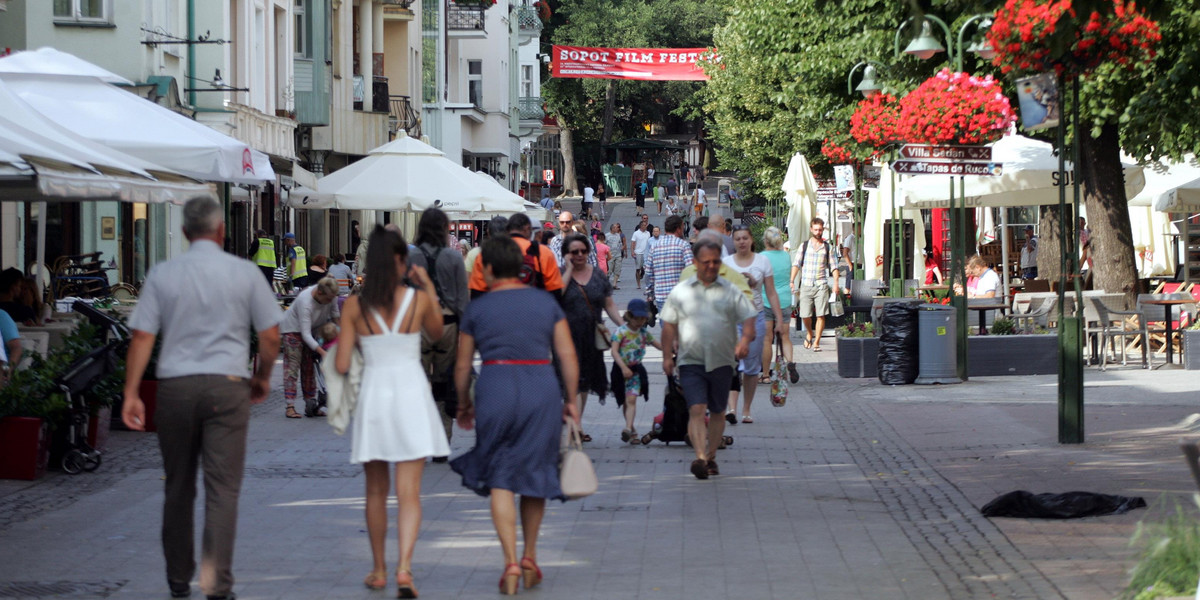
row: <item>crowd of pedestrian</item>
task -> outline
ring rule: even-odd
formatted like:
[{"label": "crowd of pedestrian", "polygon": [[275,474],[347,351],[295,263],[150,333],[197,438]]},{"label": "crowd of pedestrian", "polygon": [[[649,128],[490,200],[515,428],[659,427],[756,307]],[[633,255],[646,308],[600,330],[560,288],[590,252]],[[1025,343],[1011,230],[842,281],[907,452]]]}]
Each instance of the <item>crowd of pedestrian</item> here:
[{"label": "crowd of pedestrian", "polygon": [[[643,212],[628,239],[619,224],[587,223],[564,210],[538,234],[525,213],[492,219],[484,240],[470,249],[451,247],[447,215],[435,208],[423,212],[412,244],[393,226],[378,226],[358,240],[353,270],[336,254],[331,263],[309,258],[290,233],[285,238],[284,268],[299,290],[285,312],[263,281],[269,238],[264,235],[247,262],[222,253],[217,243],[225,235],[219,205],[207,199],[186,204],[184,230],[192,244],[188,254],[153,269],[130,323],[133,333],[122,417],[132,429],[143,427],[144,413],[137,391],[156,339],[161,337],[159,422],[167,484],[163,526],[168,585],[173,596],[184,597],[196,572],[190,532],[196,468],[224,482],[219,496],[207,496],[200,587],[212,599],[232,597],[232,550],[249,404],[264,399],[272,365],[282,347],[285,418],[302,418],[295,401],[304,399],[304,416],[325,416],[314,376],[318,360],[333,363],[321,371],[339,379],[339,389],[354,385],[350,459],[366,473],[365,513],[372,564],[363,585],[376,590],[394,583],[401,598],[418,596],[411,568],[421,518],[420,481],[426,460],[447,461],[452,420],[476,432],[474,448],[448,462],[466,488],[488,498],[504,562],[498,589],[507,595],[541,582],[536,540],[548,499],[565,499],[557,476],[560,436],[565,419],[581,423],[590,396],[605,405],[610,391],[623,416],[622,443],[640,444],[637,404],[650,398],[647,349],[661,350],[663,372],[684,391],[688,435],[696,455],[688,470],[702,480],[719,474],[716,457],[727,423],[752,423],[751,407],[773,342],[779,342],[791,364],[787,327],[793,299],[789,267],[806,273],[813,263],[790,265],[778,230],[768,230],[761,241],[723,219],[698,218],[690,241],[666,187],[660,193],[668,213],[659,227]],[[394,488],[398,507],[399,563],[389,572],[384,552],[388,525],[387,500]],[[620,309],[613,300],[627,258],[633,258],[639,296]],[[252,331],[256,334],[257,368],[247,373]],[[755,242],[765,242],[767,252],[755,253]],[[518,553],[517,522],[524,538]],[[815,248],[815,265],[826,258]]]}]

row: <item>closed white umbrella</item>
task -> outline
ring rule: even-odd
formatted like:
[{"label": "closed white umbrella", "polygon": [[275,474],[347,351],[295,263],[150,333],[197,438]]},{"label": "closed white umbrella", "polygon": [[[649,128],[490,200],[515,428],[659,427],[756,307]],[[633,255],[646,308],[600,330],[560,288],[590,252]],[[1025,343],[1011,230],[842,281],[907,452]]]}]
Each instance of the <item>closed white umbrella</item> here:
[{"label": "closed white umbrella", "polygon": [[805,156],[797,152],[791,159],[782,184],[788,209],[786,224],[790,243],[791,255],[793,260],[801,242],[809,238],[809,224],[816,211],[817,184]]}]

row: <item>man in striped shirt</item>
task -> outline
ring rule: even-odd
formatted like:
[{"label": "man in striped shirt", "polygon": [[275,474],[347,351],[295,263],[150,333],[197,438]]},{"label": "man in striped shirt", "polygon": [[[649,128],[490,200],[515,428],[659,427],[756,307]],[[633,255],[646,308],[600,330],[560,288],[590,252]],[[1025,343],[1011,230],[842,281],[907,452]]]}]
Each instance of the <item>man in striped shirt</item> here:
[{"label": "man in striped shirt", "polygon": [[665,233],[648,254],[644,262],[644,277],[647,300],[654,303],[660,311],[666,299],[679,280],[681,271],[693,262],[692,248],[682,237],[683,233],[682,228],[683,222],[681,217],[673,215],[667,218],[664,224]]}]

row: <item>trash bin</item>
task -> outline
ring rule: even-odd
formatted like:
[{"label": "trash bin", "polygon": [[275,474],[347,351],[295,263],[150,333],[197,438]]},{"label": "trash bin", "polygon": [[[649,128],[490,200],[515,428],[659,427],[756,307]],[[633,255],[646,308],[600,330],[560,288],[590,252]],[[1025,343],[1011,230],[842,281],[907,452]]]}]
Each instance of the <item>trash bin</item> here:
[{"label": "trash bin", "polygon": [[916,384],[938,384],[961,383],[961,379],[957,376],[956,327],[956,309],[951,306],[936,304],[922,304],[918,312],[919,361],[919,375],[915,381]]},{"label": "trash bin", "polygon": [[878,376],[882,384],[891,385],[904,385],[913,383],[918,374],[918,312],[919,300],[893,302],[884,306],[878,322],[879,342]]}]

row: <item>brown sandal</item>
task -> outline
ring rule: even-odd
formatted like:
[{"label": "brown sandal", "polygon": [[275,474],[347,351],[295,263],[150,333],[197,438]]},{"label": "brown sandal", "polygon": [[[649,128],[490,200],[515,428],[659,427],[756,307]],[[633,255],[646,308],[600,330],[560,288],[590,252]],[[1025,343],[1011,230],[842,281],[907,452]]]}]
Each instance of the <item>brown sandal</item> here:
[{"label": "brown sandal", "polygon": [[294,406],[287,406],[285,414],[286,418],[290,418],[297,419],[302,418],[302,415],[295,410]]}]

